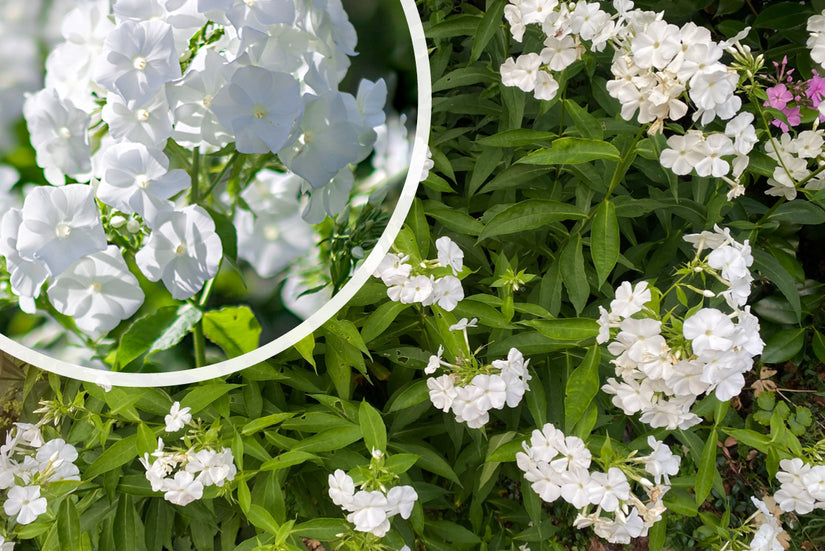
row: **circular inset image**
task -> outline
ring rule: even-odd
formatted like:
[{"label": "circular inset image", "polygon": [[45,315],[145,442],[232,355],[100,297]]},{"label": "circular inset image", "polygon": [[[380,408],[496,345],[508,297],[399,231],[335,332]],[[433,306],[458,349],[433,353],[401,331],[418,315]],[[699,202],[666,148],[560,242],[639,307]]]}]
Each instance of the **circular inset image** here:
[{"label": "circular inset image", "polygon": [[[64,376],[123,386],[160,386],[188,383],[224,375],[258,363],[305,339],[356,294],[386,254],[409,209],[425,162],[430,113],[430,76],[423,30],[413,0],[140,1],[87,0],[75,3],[55,2],[48,17],[34,9],[19,16],[52,20],[60,31],[40,40],[51,45],[45,64],[45,86],[26,95],[18,134],[1,141],[0,198],[0,348],[20,360]],[[20,86],[1,95],[23,95]]]}]

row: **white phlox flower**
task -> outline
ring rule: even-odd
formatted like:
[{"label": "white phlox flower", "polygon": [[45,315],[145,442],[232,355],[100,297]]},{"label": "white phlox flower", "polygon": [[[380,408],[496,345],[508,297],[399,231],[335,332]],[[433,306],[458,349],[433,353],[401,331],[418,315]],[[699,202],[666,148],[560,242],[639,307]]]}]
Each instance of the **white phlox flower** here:
[{"label": "white phlox flower", "polygon": [[47,291],[49,300],[58,312],[73,318],[77,327],[95,339],[114,328],[123,320],[132,316],[143,303],[144,295],[135,276],[130,272],[117,246],[109,245],[105,250],[91,254],[77,260],[51,282]]},{"label": "white phlox flower", "polygon": [[188,174],[182,169],[169,170],[169,160],[160,150],[148,148],[140,143],[122,143],[107,148],[103,155],[100,168],[100,181],[95,192],[100,200],[124,213],[138,213],[150,228],[154,227],[159,213],[174,209],[173,205],[167,200],[189,187],[191,182]]},{"label": "white phlox flower", "polygon": [[222,247],[220,239],[215,231],[215,225],[208,213],[197,205],[191,205],[179,211],[164,212],[157,220],[157,225],[135,257],[138,267],[150,281],[162,281],[175,299],[182,300],[190,297],[200,290],[206,281],[216,275],[222,256]]},{"label": "white phlox flower", "polygon": [[248,66],[237,69],[211,102],[211,107],[221,124],[235,136],[237,150],[243,153],[257,153],[278,152],[297,138],[297,132],[304,110],[304,103],[301,97],[300,86],[293,76],[285,73],[270,71],[261,67]]},{"label": "white phlox flower", "polygon": [[44,169],[46,178],[52,185],[63,185],[65,181],[64,174],[81,180],[91,169],[90,159],[91,153],[87,131],[90,121],[89,115],[74,106],[71,101],[61,99],[55,90],[46,88],[28,97],[23,107],[23,111],[31,138],[31,142],[36,151],[38,165]]},{"label": "white phlox flower", "polygon": [[157,20],[138,21],[123,20],[106,36],[103,52],[99,59],[94,80],[105,89],[119,94],[128,102],[142,103],[155,94],[165,83],[180,77],[179,54],[175,46],[172,26],[167,23]]},{"label": "white phlox flower", "polygon": [[442,236],[435,241],[436,246],[438,253],[438,261],[440,266],[445,267],[449,266],[452,270],[455,276],[463,269],[463,263],[464,253],[448,236]]},{"label": "white phlox flower", "polygon": [[18,233],[22,220],[21,210],[14,208],[7,211],[0,222],[0,255],[4,256],[6,261],[6,268],[10,277],[11,292],[19,296],[19,303],[22,310],[30,314],[36,311],[34,301],[40,294],[41,288],[50,273],[45,265],[39,261],[25,260],[20,257],[17,248],[17,241]]},{"label": "white phlox flower", "polygon": [[[664,507],[661,502],[661,495],[668,489],[643,480],[638,484],[646,494],[646,503],[636,494],[627,475],[619,467],[611,467],[608,472],[590,471],[590,453],[581,439],[563,433],[548,423],[540,430],[534,430],[529,444],[523,441],[524,452],[516,453],[517,466],[525,473],[525,478],[542,500],[551,503],[561,498],[580,510],[574,524],[578,528],[593,527],[595,533],[613,543],[629,543],[631,538],[640,537],[661,518]],[[661,457],[664,461],[660,467],[675,475],[678,470],[678,457],[674,472],[671,459]],[[662,455],[662,449],[651,455]],[[651,437],[648,443],[657,444]],[[597,506],[594,512],[590,506]]]},{"label": "white phlox flower", "polygon": [[17,523],[23,525],[30,524],[40,515],[46,512],[47,506],[47,500],[40,495],[41,486],[35,485],[33,486],[14,486],[8,491],[7,498],[3,505],[5,513],[9,516],[14,516]]},{"label": "white phlox flower", "polygon": [[42,262],[47,268],[52,276],[58,275],[76,260],[88,254],[103,250],[108,246],[94,197],[93,188],[78,183],[66,186],[50,188],[38,187],[32,190],[26,197],[21,213],[22,220],[18,231],[17,249],[21,259]]},{"label": "white phlox flower", "polygon": [[169,413],[165,417],[165,428],[166,432],[176,432],[180,430],[192,421],[192,416],[190,413],[191,408],[187,407],[181,408],[179,402],[175,401],[172,405]]}]

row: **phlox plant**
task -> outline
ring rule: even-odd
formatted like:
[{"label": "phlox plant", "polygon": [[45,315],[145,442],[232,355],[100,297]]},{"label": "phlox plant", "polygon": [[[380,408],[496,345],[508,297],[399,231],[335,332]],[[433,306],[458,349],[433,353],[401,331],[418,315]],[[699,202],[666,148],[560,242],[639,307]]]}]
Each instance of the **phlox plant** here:
[{"label": "phlox plant", "polygon": [[[321,301],[338,291],[381,234],[388,218],[389,186],[408,163],[409,143],[405,122],[387,118],[388,87],[384,78],[346,80],[359,38],[340,1],[275,0],[262,3],[83,0],[64,12],[59,24],[61,40],[51,45],[45,63],[45,87],[27,94],[21,109],[44,185],[31,185],[11,169],[4,171],[2,210],[3,302],[67,332],[63,343],[81,351],[77,363],[112,370],[175,370],[207,364],[206,340],[218,345],[210,335],[228,330],[221,317],[259,324],[252,309],[236,298],[259,293],[258,304],[274,299],[304,318],[307,310],[298,300],[304,291],[321,291]],[[161,367],[146,357],[173,347],[186,336],[193,350]],[[333,243],[355,223],[360,233],[346,242],[346,254],[332,255]],[[21,96],[28,77],[20,75],[21,83],[8,90]],[[238,352],[223,349],[226,358]]]},{"label": "phlox plant", "polygon": [[[1,460],[30,470],[12,468],[15,487],[40,486],[45,503],[33,494],[24,514],[22,490],[3,490],[2,544],[19,549],[215,550],[548,551],[604,549],[771,551],[825,546],[825,409],[824,206],[819,183],[823,150],[818,92],[825,3],[695,0],[690,2],[511,0],[422,0],[417,3],[428,41],[433,91],[429,163],[407,219],[383,262],[347,305],[294,348],[239,373],[183,388],[122,388],[72,381],[23,366],[8,408],[15,416],[11,439],[40,430],[45,446],[59,441],[79,480],[45,480],[33,442],[10,455],[0,449]],[[54,188],[83,206],[83,182]],[[256,340],[256,329],[238,330],[226,347]],[[355,243],[342,236],[330,250],[352,253]],[[230,21],[251,13],[238,1],[226,14]],[[340,113],[319,99],[308,111]],[[127,79],[122,84],[139,93],[149,84]],[[236,145],[264,147],[247,134]]]}]

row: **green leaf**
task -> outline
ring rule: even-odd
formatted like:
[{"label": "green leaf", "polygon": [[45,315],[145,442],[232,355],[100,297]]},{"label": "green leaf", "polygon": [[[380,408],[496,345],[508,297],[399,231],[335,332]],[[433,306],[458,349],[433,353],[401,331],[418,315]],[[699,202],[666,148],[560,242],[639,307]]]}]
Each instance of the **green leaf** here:
[{"label": "green leaf", "polygon": [[651,527],[648,532],[648,551],[660,551],[663,549],[666,539],[668,524],[663,517]]},{"label": "green leaf", "polygon": [[569,239],[567,244],[560,254],[560,267],[563,283],[568,292],[568,296],[578,315],[587,304],[587,300],[590,294],[590,290],[585,273],[581,235],[577,234]]},{"label": "green leaf", "polygon": [[[484,137],[476,140],[477,145],[493,147],[512,147],[531,146],[543,141],[551,141],[557,137],[556,133],[523,128],[518,128],[504,131],[493,135]],[[534,170],[528,169],[522,167],[523,170]]]},{"label": "green leaf", "polygon": [[409,304],[404,304],[400,302],[389,301],[382,304],[368,317],[361,330],[361,337],[365,343],[369,343],[378,337],[386,331],[401,312],[408,308]]},{"label": "green leaf", "polygon": [[471,56],[470,58],[472,62],[478,60],[487,45],[501,26],[506,0],[494,0],[492,5],[488,6],[487,11],[478,26],[472,45]]},{"label": "green leaf", "polygon": [[141,422],[138,426],[136,435],[137,437],[137,453],[138,457],[142,457],[144,453],[153,453],[157,448],[157,440],[154,433],[145,423]]},{"label": "green leaf", "polygon": [[429,391],[425,379],[419,379],[404,387],[394,394],[390,400],[390,404],[387,412],[390,413],[412,407],[426,401],[429,397]]},{"label": "green leaf", "polygon": [[483,66],[476,65],[468,67],[464,67],[454,70],[438,79],[432,86],[432,92],[434,93],[455,88],[471,86],[471,85],[494,82],[498,75]]},{"label": "green leaf", "polygon": [[282,422],[295,416],[297,413],[289,412],[282,412],[273,414],[260,418],[251,420],[251,421],[245,424],[241,430],[241,435],[248,436],[254,434],[271,426]]},{"label": "green leaf", "polygon": [[252,524],[258,528],[274,535],[278,532],[279,528],[278,524],[269,512],[261,506],[255,504],[251,504],[246,512],[246,517],[249,521]]},{"label": "green leaf", "polygon": [[394,441],[390,444],[390,448],[399,450],[403,452],[418,455],[419,458],[416,464],[421,468],[447,479],[462,487],[461,482],[453,469],[447,461],[443,458],[441,454],[435,451],[431,448],[422,444],[398,443]]},{"label": "green leaf", "polygon": [[215,231],[221,241],[223,255],[230,260],[233,264],[237,262],[237,234],[233,222],[231,218],[217,211],[206,206],[200,205],[207,210],[215,225]]},{"label": "green leaf", "polygon": [[481,543],[480,538],[466,528],[462,526],[452,522],[444,520],[436,520],[427,522],[427,528],[435,534],[439,538],[452,543],[476,545]]},{"label": "green leaf", "polygon": [[761,358],[764,363],[779,363],[789,360],[801,350],[805,343],[805,337],[806,329],[802,328],[794,328],[790,329],[783,329],[772,335],[768,338],[763,352]]},{"label": "green leaf", "polygon": [[822,333],[815,329],[812,339],[812,345],[814,353],[820,362],[825,363],[825,337]]},{"label": "green leaf", "polygon": [[758,450],[766,455],[771,447],[771,441],[767,436],[748,429],[735,429],[726,427],[721,430],[734,438],[739,442]]},{"label": "green leaf", "polygon": [[532,327],[548,338],[559,341],[581,341],[598,336],[599,328],[597,321],[593,319],[585,318],[564,318],[566,319],[543,320],[528,320],[520,323]]},{"label": "green leaf", "polygon": [[138,436],[132,435],[115,442],[108,448],[100,454],[84,472],[84,480],[90,481],[97,476],[122,466],[137,458],[136,440]]},{"label": "green leaf", "polygon": [[323,327],[325,331],[334,335],[348,344],[354,347],[367,356],[371,357],[370,353],[362,337],[354,323],[345,319],[339,319],[333,318],[326,322]]},{"label": "green leaf", "polygon": [[295,525],[292,532],[297,536],[315,539],[321,541],[331,541],[335,539],[338,534],[345,533],[352,527],[342,518],[317,518]]},{"label": "green leaf", "polygon": [[429,225],[425,217],[423,205],[420,199],[416,198],[413,202],[407,220],[407,224],[414,235],[419,252],[424,257],[428,256],[430,243],[430,238]]},{"label": "green leaf", "polygon": [[494,216],[484,227],[478,238],[479,241],[497,236],[536,230],[554,222],[584,218],[585,214],[582,210],[572,205],[556,201],[539,199],[528,199],[506,208]]},{"label": "green leaf", "polygon": [[296,343],[294,347],[299,353],[304,360],[311,364],[313,368],[317,367],[313,354],[315,347],[315,341],[313,333],[311,333]]},{"label": "green leaf", "polygon": [[180,306],[171,306],[160,308],[152,313],[137,319],[126,330],[121,337],[115,359],[115,369],[119,369],[125,366],[145,353],[149,354],[170,348],[179,342],[201,320],[202,312],[188,303]]},{"label": "green leaf", "polygon": [[504,154],[503,150],[499,148],[483,147],[476,159],[471,172],[469,180],[468,194],[473,196],[498,166],[502,159]]},{"label": "green leaf", "polygon": [[796,315],[797,323],[801,323],[801,303],[799,293],[793,278],[776,258],[765,252],[758,249],[753,249],[752,254],[754,258],[754,268],[770,279],[778,288],[788,301]]},{"label": "green leaf", "polygon": [[318,453],[341,449],[363,438],[360,427],[354,425],[343,426],[324,431],[308,438],[301,440],[294,446],[294,450],[301,450]]},{"label": "green leaf", "polygon": [[591,228],[590,251],[597,274],[600,288],[606,280],[618,260],[620,252],[620,236],[615,207],[611,201],[603,200],[596,209]]},{"label": "green leaf", "polygon": [[571,374],[566,383],[564,407],[565,413],[565,432],[570,433],[575,425],[580,421],[598,392],[600,384],[599,367],[601,356],[600,348],[597,344],[589,349],[582,362]]},{"label": "green leaf", "polygon": [[571,100],[563,100],[563,104],[566,111],[570,116],[577,130],[581,133],[582,137],[597,141],[603,140],[603,130],[601,124],[589,113],[575,101]]},{"label": "green leaf", "polygon": [[696,479],[695,490],[696,504],[701,505],[710,493],[716,472],[717,434],[715,427],[711,432],[704,446],[700,462],[698,466],[698,471]]},{"label": "green leaf", "polygon": [[248,485],[244,479],[240,479],[238,483],[237,491],[238,503],[240,505],[242,512],[246,513],[249,509],[251,505],[251,494]]},{"label": "green leaf", "polygon": [[455,209],[436,201],[425,201],[425,214],[439,222],[448,229],[461,234],[470,235],[479,235],[484,228],[483,224],[475,218],[467,214],[466,210]]},{"label": "green leaf", "polygon": [[521,165],[515,164],[501,171],[491,180],[482,186],[481,191],[486,192],[490,192],[503,189],[522,188],[534,180],[547,173],[549,169],[547,167],[539,166]]},{"label": "green leaf", "polygon": [[813,204],[806,200],[798,199],[781,204],[771,215],[768,219],[773,220],[786,221],[794,224],[811,225],[816,225],[825,223],[825,210]]},{"label": "green leaf", "polygon": [[204,409],[224,395],[233,389],[241,387],[243,385],[222,383],[212,383],[193,387],[180,402],[182,407],[187,407],[191,408],[190,413],[194,415]]},{"label": "green leaf", "polygon": [[419,456],[412,454],[400,453],[402,454],[392,454],[386,461],[384,467],[394,474],[402,474],[411,468],[418,460]]},{"label": "green leaf", "polygon": [[121,494],[119,497],[113,526],[114,546],[117,551],[135,551],[136,547],[137,531],[135,523],[135,512],[131,497],[127,494]]},{"label": "green leaf", "polygon": [[151,499],[144,514],[145,528],[144,532],[145,536],[147,551],[163,551],[164,546],[169,549],[173,549],[172,538],[172,530],[175,513],[171,506],[164,499]]},{"label": "green leaf", "polygon": [[250,308],[246,306],[228,307],[208,312],[203,315],[203,328],[205,337],[222,349],[228,358],[234,358],[258,348],[261,331],[261,327]]},{"label": "green leaf", "polygon": [[564,137],[554,140],[550,149],[540,149],[518,160],[517,163],[539,165],[580,164],[602,159],[615,161],[619,161],[621,157],[619,150],[611,144],[603,141],[583,138]]},{"label": "green leaf", "polygon": [[81,539],[82,535],[80,520],[79,515],[71,496],[66,496],[61,503],[58,512],[57,521],[58,537],[61,549],[72,550],[78,550],[82,549]]},{"label": "green leaf", "polygon": [[277,455],[268,461],[264,461],[259,470],[266,471],[276,471],[305,463],[313,459],[320,459],[316,454],[298,450],[288,450],[281,454]]},{"label": "green leaf", "polygon": [[794,2],[779,2],[781,3],[770,4],[760,11],[753,23],[754,28],[771,29],[780,29],[786,31],[804,24],[812,13],[810,9],[807,9],[798,3]]},{"label": "green leaf", "polygon": [[381,415],[374,407],[365,400],[361,402],[359,409],[359,419],[361,432],[367,449],[370,453],[374,450],[378,450],[382,452],[386,452],[387,440],[387,431]]}]

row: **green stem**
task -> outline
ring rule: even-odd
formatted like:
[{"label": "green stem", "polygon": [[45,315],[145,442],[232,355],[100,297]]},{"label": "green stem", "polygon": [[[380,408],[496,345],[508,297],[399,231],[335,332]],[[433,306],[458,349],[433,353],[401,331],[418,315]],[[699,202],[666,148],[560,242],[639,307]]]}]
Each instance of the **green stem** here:
[{"label": "green stem", "polygon": [[193,151],[191,173],[191,183],[190,204],[197,204],[199,200],[199,189],[200,161],[199,146],[196,146]]},{"label": "green stem", "polygon": [[633,141],[615,169],[606,195],[604,200],[608,200],[626,172],[632,155],[634,155],[635,147],[641,139],[645,131],[646,125],[641,125]]},{"label": "green stem", "polygon": [[195,363],[198,368],[206,365],[205,354],[205,341],[202,324],[200,320],[193,328]]},{"label": "green stem", "polygon": [[212,181],[207,189],[203,194],[203,196],[208,196],[223,178],[241,154],[241,153],[235,150],[216,178]]}]

